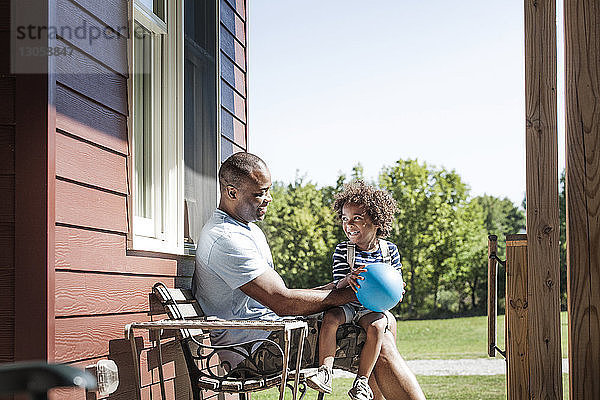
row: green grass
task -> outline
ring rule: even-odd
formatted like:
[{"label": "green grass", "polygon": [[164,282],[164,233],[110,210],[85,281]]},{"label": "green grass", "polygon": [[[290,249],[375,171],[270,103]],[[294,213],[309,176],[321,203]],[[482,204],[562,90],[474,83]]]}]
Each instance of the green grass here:
[{"label": "green grass", "polygon": [[[442,359],[487,358],[487,317],[474,317],[434,320],[410,321],[398,321],[397,336],[398,348],[405,359]],[[479,376],[427,376],[421,375],[417,378],[428,400],[443,399],[447,400],[480,399],[484,400],[506,399],[506,375]],[[325,400],[348,400],[347,393],[352,383],[352,379],[339,378],[334,380],[334,394],[326,396]],[[567,354],[567,315],[564,311],[561,315],[561,345],[564,358]],[[279,397],[276,387],[269,390],[253,394],[253,400],[274,400]],[[504,350],[504,315],[498,317],[497,326],[498,335],[497,342],[499,347]],[[568,374],[563,374],[563,399],[568,399]],[[316,398],[316,392],[309,391],[306,398],[311,399]],[[286,399],[292,398],[286,391]]]},{"label": "green grass", "polygon": [[[505,375],[477,376],[427,376],[419,375],[417,378],[428,400],[462,400],[466,399],[475,400],[502,400],[506,399],[506,386]],[[325,396],[325,400],[348,400],[347,392],[352,384],[352,379],[339,378],[334,380],[333,387],[334,389],[333,394]],[[276,388],[272,388],[266,391],[254,393],[251,398],[254,400],[276,400],[278,397],[278,392]],[[568,375],[563,373],[563,399],[568,400]],[[309,389],[306,399],[313,399],[317,397],[316,392]],[[286,391],[286,400],[291,398],[289,391]]]},{"label": "green grass", "polygon": [[[487,357],[487,317],[470,317],[449,319],[429,320],[398,321],[397,336],[397,345],[400,352],[405,359],[445,359],[478,358]],[[504,344],[504,317],[500,316],[498,320],[498,343]]]},{"label": "green grass", "polygon": [[[417,378],[428,400],[442,399],[447,400],[479,399],[486,400],[506,399],[505,379],[503,375],[493,375],[491,376],[418,376]],[[333,386],[333,394],[325,396],[325,400],[348,400],[347,392],[350,388],[352,384],[352,379],[342,378],[334,379]],[[275,387],[266,391],[254,393],[251,398],[254,400],[276,400],[278,397],[278,391]],[[311,399],[316,398],[316,392],[309,389],[306,398]],[[287,391],[285,396],[286,400],[291,398],[289,391]]]},{"label": "green grass", "polygon": [[567,358],[568,354],[568,316],[567,312],[561,312],[561,340],[562,358]]},{"label": "green grass", "polygon": [[466,399],[477,400],[502,400],[506,399],[506,390],[505,375],[478,376],[474,375],[472,376],[418,376],[418,380],[424,392],[427,399],[432,400],[460,400]]},{"label": "green grass", "polygon": [[[487,316],[472,317],[432,320],[398,321],[397,336],[397,346],[404,358],[408,360],[417,359],[450,359],[473,358],[487,358]],[[567,356],[567,312],[561,312],[561,344],[563,357]],[[497,318],[497,346],[504,350],[504,314]]]}]

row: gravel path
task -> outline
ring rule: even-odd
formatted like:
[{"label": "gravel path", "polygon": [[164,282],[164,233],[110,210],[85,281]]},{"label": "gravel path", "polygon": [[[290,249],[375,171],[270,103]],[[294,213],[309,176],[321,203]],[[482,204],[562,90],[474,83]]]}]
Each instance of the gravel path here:
[{"label": "gravel path", "polygon": [[[412,372],[418,375],[497,375],[506,373],[506,362],[502,359],[481,358],[477,359],[439,360],[408,360],[407,363]],[[354,374],[335,369],[334,372],[334,377],[346,377],[353,378]],[[562,359],[562,365],[563,373],[568,373],[568,364],[567,359]]]}]

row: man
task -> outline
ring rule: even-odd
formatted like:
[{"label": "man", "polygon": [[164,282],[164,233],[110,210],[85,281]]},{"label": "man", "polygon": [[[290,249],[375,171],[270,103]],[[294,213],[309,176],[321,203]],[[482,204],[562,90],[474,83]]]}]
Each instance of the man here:
[{"label": "man", "polygon": [[[272,197],[269,192],[271,185],[270,173],[265,163],[258,157],[249,153],[236,153],[227,159],[219,169],[220,202],[212,217],[203,228],[198,245],[194,278],[194,293],[205,314],[227,319],[252,319],[273,320],[288,315],[309,315],[356,300],[355,294],[350,287],[329,290],[289,289],[273,268],[272,256],[264,234],[253,222],[263,220]],[[415,378],[398,352],[392,333],[387,332],[380,355],[373,372],[374,380],[370,383],[376,399],[421,399],[425,398]],[[213,344],[226,344],[265,338],[269,332],[229,330],[212,337]],[[236,358],[230,357],[227,361],[235,364]]]}]

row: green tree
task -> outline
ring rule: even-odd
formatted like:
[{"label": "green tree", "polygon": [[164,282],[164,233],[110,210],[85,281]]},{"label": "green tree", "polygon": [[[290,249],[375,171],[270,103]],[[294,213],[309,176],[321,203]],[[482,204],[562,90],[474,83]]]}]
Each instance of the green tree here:
[{"label": "green tree", "polygon": [[407,287],[406,300],[401,303],[400,310],[406,310],[411,317],[428,312],[435,311],[438,305],[438,293],[448,271],[453,268],[452,262],[456,253],[456,238],[454,234],[461,205],[467,201],[468,187],[455,172],[428,166],[426,163],[421,164],[416,160],[400,160],[390,167],[384,167],[380,176],[380,186],[391,193],[398,203],[400,210],[390,240],[397,244],[403,256],[403,270]]},{"label": "green tree", "polygon": [[[326,186],[321,189],[321,193],[323,197],[323,201],[326,206],[331,210],[332,210],[335,195],[340,192],[343,188],[343,186],[346,182],[346,176],[342,174],[338,178],[335,186]],[[332,229],[332,233],[335,240],[336,244],[348,240],[342,228],[341,222],[338,215],[334,215],[334,224]],[[334,250],[332,247],[332,254]]]},{"label": "green tree", "polygon": [[525,215],[523,210],[514,205],[512,201],[506,197],[502,199],[488,195],[474,197],[473,201],[479,204],[482,208],[485,214],[484,222],[488,235],[494,234],[498,236],[498,254],[500,258],[505,258],[505,234],[515,234],[520,232],[524,232],[525,226]]},{"label": "green tree", "polygon": [[[524,228],[524,213],[509,200],[485,195],[468,200],[469,189],[457,173],[413,160],[400,160],[391,166],[383,168],[379,177],[379,186],[392,194],[400,209],[389,240],[397,244],[403,259],[404,278],[408,285],[405,300],[393,311],[404,317],[440,316],[449,314],[481,312],[484,308],[487,291],[487,234],[517,233]],[[273,200],[265,219],[261,224],[271,247],[275,266],[288,286],[305,288],[321,285],[331,280],[332,255],[336,244],[347,239],[338,217],[331,208],[335,195],[341,191],[348,177],[341,174],[334,185],[320,188],[300,177],[291,184],[275,183],[272,189]],[[350,173],[350,179],[363,178],[362,166],[358,164]],[[564,234],[561,233],[561,248],[564,247]],[[499,256],[504,257],[503,246]],[[564,199],[564,187],[561,192]]]},{"label": "green tree", "polygon": [[479,202],[472,200],[459,209],[455,233],[456,239],[456,253],[453,261],[455,268],[451,269],[447,277],[446,287],[455,292],[458,299],[458,307],[457,311],[461,313],[467,311],[480,312],[485,309],[485,302],[487,294],[487,234],[484,222],[486,213]]},{"label": "green tree", "polygon": [[364,169],[361,163],[357,163],[352,169],[352,172],[351,177],[353,181],[358,180],[364,180]]},{"label": "green tree", "polygon": [[274,183],[272,190],[273,201],[270,206],[264,221],[260,224],[266,236],[271,248],[275,267],[289,287],[300,288],[314,287],[331,281],[331,270],[332,256],[337,240],[335,236],[334,229],[336,219],[322,191],[310,182],[304,183],[302,178],[297,178],[293,184],[285,185],[278,182]]},{"label": "green tree", "polygon": [[[488,235],[495,234],[498,238],[498,249],[497,253],[499,258],[506,259],[506,234],[514,234],[525,231],[525,215],[524,210],[515,205],[509,198],[499,198],[488,195],[474,197],[472,201],[480,205],[485,215],[484,222],[485,228]],[[504,299],[505,295],[506,275],[501,265],[497,265],[499,269],[498,274],[497,291],[499,300]],[[504,306],[501,300],[499,304],[500,312]],[[485,265],[481,265],[481,269],[486,269]],[[483,260],[487,259],[487,249],[486,254]]]}]

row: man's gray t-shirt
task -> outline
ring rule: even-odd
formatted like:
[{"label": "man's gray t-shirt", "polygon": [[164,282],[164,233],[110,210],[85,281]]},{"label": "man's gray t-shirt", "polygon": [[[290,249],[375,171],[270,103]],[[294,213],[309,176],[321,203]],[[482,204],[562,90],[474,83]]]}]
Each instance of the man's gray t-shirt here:
[{"label": "man's gray t-shirt", "polygon": [[[194,294],[205,314],[225,319],[250,319],[273,320],[281,319],[273,311],[245,294],[239,287],[258,277],[269,268],[273,268],[273,264],[271,252],[263,232],[254,223],[244,224],[234,219],[218,208],[202,229],[197,248],[193,287]],[[211,333],[211,340],[214,345],[220,345],[265,338],[270,332],[255,330],[228,330]],[[238,360],[223,354],[220,359],[225,359],[236,365]]]}]

